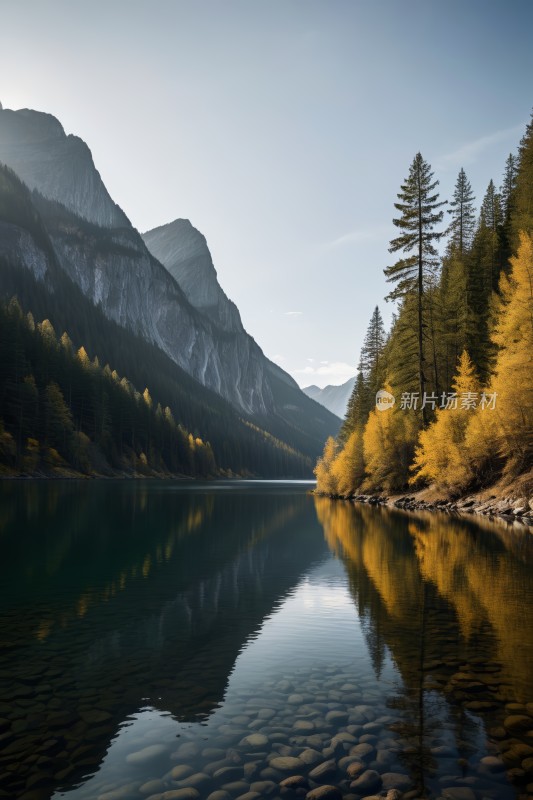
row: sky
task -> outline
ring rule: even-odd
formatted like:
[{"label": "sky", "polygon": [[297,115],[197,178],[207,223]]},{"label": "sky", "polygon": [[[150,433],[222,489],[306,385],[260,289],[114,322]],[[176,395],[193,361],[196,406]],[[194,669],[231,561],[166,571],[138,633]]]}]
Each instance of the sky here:
[{"label": "sky", "polygon": [[395,260],[388,251],[397,194],[415,154],[420,151],[440,181],[441,200],[450,198],[459,169],[464,166],[479,203],[491,178],[499,185],[508,153],[515,152],[533,107],[533,3],[525,0],[213,0],[67,0],[0,0],[0,100],[6,108],[32,108],[55,114],[66,130],[86,140],[109,192],[141,232],[181,217],[189,219],[206,236],[222,287],[238,305],[245,326],[268,356],[292,374],[301,386],[340,384],[355,373],[360,347],[375,304],[389,323],[394,306],[383,301],[388,289],[382,269]]}]

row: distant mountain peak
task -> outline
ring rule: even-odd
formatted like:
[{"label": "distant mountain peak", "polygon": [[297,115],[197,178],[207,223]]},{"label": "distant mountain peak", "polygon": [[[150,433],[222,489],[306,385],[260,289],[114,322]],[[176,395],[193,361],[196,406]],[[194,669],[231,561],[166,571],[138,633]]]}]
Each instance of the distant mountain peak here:
[{"label": "distant mountain peak", "polygon": [[50,114],[25,108],[17,110],[0,109],[0,144],[1,160],[21,177],[30,189],[37,189],[41,194],[49,199],[60,202],[70,210],[90,222],[106,228],[129,226],[129,221],[123,211],[113,202],[94,164],[90,149],[83,140],[72,134],[66,135],[63,127],[57,118]]},{"label": "distant mountain peak", "polygon": [[[28,193],[26,214],[19,213],[15,204],[0,203],[0,256],[20,270],[21,288],[25,271],[32,273],[48,295],[46,281],[57,282],[60,297],[67,297],[69,281],[77,285],[85,297],[111,321],[157,347],[194,380],[231,403],[239,415],[251,416],[255,422],[244,421],[260,444],[264,433],[315,459],[329,433],[337,432],[337,419],[306,397],[288,374],[268,360],[254,339],[244,330],[238,309],[222,291],[205,237],[186,219],[178,219],[144,234],[143,239],[111,199],[95,167],[88,146],[76,136],[67,135],[55,117],[26,109],[21,111],[0,110],[0,160],[35,192]],[[0,293],[17,294],[17,278],[0,269]],[[83,320],[76,320],[76,309],[69,308],[70,319],[83,329]],[[93,332],[84,329],[83,340],[89,342]]]},{"label": "distant mountain peak", "polygon": [[303,388],[303,392],[312,399],[319,403],[341,419],[345,417],[348,402],[352,392],[355,381],[355,376],[341,385],[329,385],[323,388],[313,385]]},{"label": "distant mountain peak", "polygon": [[171,222],[146,232],[142,236],[149,251],[169,271],[185,294],[192,305],[207,316],[224,330],[239,332],[243,331],[240,314],[236,306],[227,296],[218,282],[217,274],[205,236],[187,219],[178,218]]}]

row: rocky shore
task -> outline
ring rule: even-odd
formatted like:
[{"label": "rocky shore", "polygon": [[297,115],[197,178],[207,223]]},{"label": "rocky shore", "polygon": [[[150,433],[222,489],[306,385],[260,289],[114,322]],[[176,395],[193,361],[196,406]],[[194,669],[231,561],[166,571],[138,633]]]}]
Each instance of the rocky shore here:
[{"label": "rocky shore", "polygon": [[452,514],[475,514],[500,518],[508,522],[518,522],[533,527],[533,500],[526,497],[516,499],[511,496],[502,498],[495,495],[486,500],[473,494],[457,500],[446,499],[428,500],[416,494],[398,496],[376,495],[367,495],[362,494],[344,498],[354,502],[393,507],[411,511],[440,511]]}]

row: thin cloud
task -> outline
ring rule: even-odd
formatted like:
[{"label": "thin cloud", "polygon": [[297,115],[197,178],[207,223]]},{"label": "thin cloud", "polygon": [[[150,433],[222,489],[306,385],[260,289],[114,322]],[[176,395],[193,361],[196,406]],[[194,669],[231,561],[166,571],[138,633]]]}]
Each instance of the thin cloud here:
[{"label": "thin cloud", "polygon": [[488,149],[494,145],[509,139],[516,139],[520,133],[525,129],[525,123],[509,128],[502,129],[491,134],[487,135],[466,143],[450,153],[445,154],[436,159],[435,168],[443,171],[448,169],[457,168],[474,162]]},{"label": "thin cloud", "polygon": [[362,229],[355,229],[344,234],[324,244],[325,249],[332,249],[348,245],[358,244],[366,242],[376,241],[387,237],[390,233],[390,226],[386,225],[377,225]]},{"label": "thin cloud", "polygon": [[345,382],[356,374],[356,367],[345,362],[322,362],[317,366],[308,365],[299,369],[294,370],[295,373],[303,376],[313,376],[317,378],[329,378],[340,384]]},{"label": "thin cloud", "polygon": [[288,316],[298,316],[303,315],[304,312],[302,311],[287,311],[283,313]]}]

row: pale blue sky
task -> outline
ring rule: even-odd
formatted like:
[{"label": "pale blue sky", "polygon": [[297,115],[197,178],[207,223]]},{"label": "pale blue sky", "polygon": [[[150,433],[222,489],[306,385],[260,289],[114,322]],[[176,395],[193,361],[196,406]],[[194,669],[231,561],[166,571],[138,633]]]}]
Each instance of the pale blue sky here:
[{"label": "pale blue sky", "polygon": [[341,383],[353,373],[368,320],[377,302],[388,320],[393,308],[382,300],[388,289],[381,270],[392,260],[387,251],[396,194],[418,149],[433,166],[443,198],[449,197],[459,168],[464,165],[479,201],[491,177],[499,185],[507,153],[515,150],[533,107],[533,4],[527,0],[244,0],[112,1],[0,0],[0,101],[9,108],[29,107],[54,113],[66,129],[86,140],[109,191],[141,231],[185,216],[206,235],[223,288],[239,307],[246,327],[267,353],[303,384]]}]

